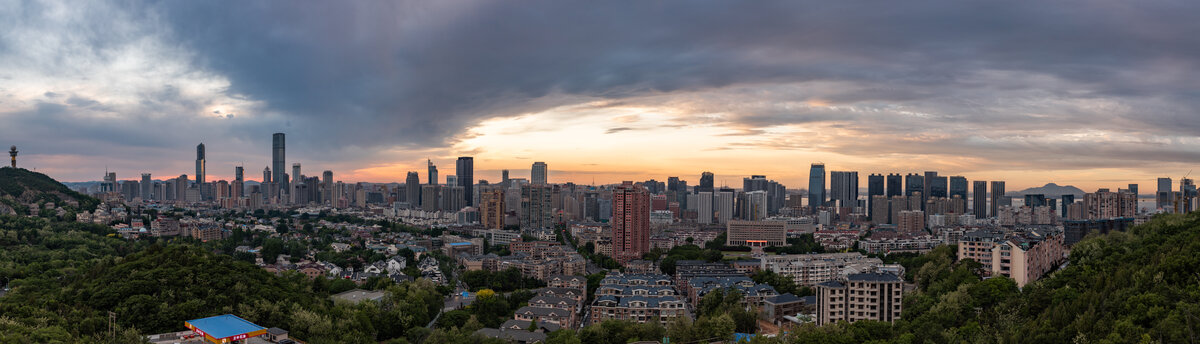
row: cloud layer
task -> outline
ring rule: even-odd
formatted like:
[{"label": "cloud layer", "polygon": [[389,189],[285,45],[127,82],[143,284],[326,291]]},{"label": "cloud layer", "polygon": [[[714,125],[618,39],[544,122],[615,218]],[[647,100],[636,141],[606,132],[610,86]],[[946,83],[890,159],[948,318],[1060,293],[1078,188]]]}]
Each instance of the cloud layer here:
[{"label": "cloud layer", "polygon": [[[1058,170],[1188,165],[1200,158],[1200,35],[1199,7],[1195,1],[1150,1],[974,2],[918,1],[892,3],[769,1],[618,1],[591,3],[556,1],[463,1],[451,0],[295,4],[224,2],[99,2],[73,3],[6,1],[0,10],[0,116],[7,122],[0,134],[46,159],[38,162],[67,179],[94,179],[103,164],[172,174],[190,170],[190,147],[205,141],[212,157],[230,164],[243,160],[251,171],[267,163],[270,132],[289,132],[289,157],[340,171],[396,166],[401,171],[425,156],[453,157],[487,120],[538,114],[545,117],[529,134],[553,130],[581,116],[578,104],[639,108],[671,117],[669,124],[615,116],[601,129],[610,135],[653,135],[695,127],[716,128],[732,140],[697,156],[719,166],[727,150],[774,150],[795,152],[798,171],[814,156],[845,160],[844,166],[882,171],[894,166],[972,171],[991,169]],[[486,147],[468,147],[479,154],[501,154]],[[537,160],[538,146],[519,153]]]}]

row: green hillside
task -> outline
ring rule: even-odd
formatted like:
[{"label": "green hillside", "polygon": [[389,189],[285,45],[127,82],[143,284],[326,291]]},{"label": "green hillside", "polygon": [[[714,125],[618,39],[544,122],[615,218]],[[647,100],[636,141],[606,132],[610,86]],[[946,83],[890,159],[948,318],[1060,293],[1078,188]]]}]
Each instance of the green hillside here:
[{"label": "green hillside", "polygon": [[27,214],[27,208],[25,204],[33,203],[42,204],[46,202],[52,202],[65,209],[76,211],[82,210],[93,211],[99,203],[99,200],[72,190],[59,182],[43,174],[25,169],[5,167],[0,169],[0,203],[8,206],[22,215]]}]

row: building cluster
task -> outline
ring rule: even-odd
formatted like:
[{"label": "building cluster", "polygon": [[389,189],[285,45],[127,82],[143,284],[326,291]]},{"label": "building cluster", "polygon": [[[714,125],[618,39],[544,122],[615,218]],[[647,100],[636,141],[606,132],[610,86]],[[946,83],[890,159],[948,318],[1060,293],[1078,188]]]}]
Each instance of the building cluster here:
[{"label": "building cluster", "polygon": [[533,343],[545,341],[547,333],[562,329],[574,329],[580,327],[583,321],[587,284],[586,278],[581,276],[556,275],[546,279],[547,287],[534,290],[535,296],[514,312],[513,318],[505,322],[497,329],[486,328],[478,330],[477,333],[493,338],[499,338],[522,343]]},{"label": "building cluster", "polygon": [[1023,286],[1040,278],[1063,263],[1066,258],[1063,232],[1055,230],[1045,231],[1034,230],[1024,231],[1006,231],[976,230],[965,234],[958,242],[958,259],[973,259],[982,264],[985,271],[994,276],[1005,276],[1013,279],[1019,286]]},{"label": "building cluster", "polygon": [[546,281],[553,276],[586,274],[586,260],[574,250],[557,242],[545,241],[513,241],[508,244],[511,255],[505,256],[489,254],[460,255],[457,259],[460,265],[468,271],[475,271],[482,270],[495,272],[510,269],[518,269],[524,277]]},{"label": "building cluster", "polygon": [[658,274],[623,274],[617,273],[605,277],[595,292],[595,299],[589,308],[588,315],[590,323],[598,323],[608,320],[621,320],[642,323],[654,322],[665,326],[674,319],[691,316],[687,306],[687,302],[678,295],[669,276]]}]

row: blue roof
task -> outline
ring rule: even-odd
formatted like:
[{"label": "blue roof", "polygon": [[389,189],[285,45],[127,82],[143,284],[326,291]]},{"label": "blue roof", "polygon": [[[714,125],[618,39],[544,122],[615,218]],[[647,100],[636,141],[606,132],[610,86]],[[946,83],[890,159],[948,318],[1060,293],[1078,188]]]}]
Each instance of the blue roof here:
[{"label": "blue roof", "polygon": [[186,322],[203,331],[214,338],[223,338],[265,329],[264,327],[259,326],[241,318],[230,314],[216,316],[188,321]]},{"label": "blue roof", "polygon": [[471,243],[469,242],[458,242],[456,243],[450,243],[447,245],[454,246],[471,245]]}]

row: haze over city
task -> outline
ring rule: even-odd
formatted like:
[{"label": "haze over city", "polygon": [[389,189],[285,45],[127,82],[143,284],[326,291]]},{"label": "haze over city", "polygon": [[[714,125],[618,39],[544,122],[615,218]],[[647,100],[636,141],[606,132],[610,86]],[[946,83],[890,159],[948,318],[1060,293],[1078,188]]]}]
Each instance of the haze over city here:
[{"label": "haze over city", "polygon": [[211,179],[231,179],[236,164],[256,172],[270,163],[270,133],[289,133],[289,161],[303,162],[308,170],[334,170],[342,181],[395,182],[424,167],[426,158],[447,166],[458,156],[475,156],[476,179],[498,180],[502,168],[520,178],[534,160],[550,162],[553,182],[604,183],[716,172],[718,184],[739,185],[741,178],[757,173],[796,187],[805,184],[809,163],[823,162],[832,169],[875,173],[936,171],[978,179],[1008,181],[1010,191],[1052,182],[1088,190],[1134,183],[1150,185],[1156,177],[1180,178],[1200,156],[1197,125],[1200,29],[1195,2],[948,3],[927,1],[867,5],[793,2],[634,2],[576,3],[553,1],[501,2],[454,1],[330,3],[299,7],[273,2],[239,7],[227,2],[5,2],[0,11],[0,137],[22,149],[23,165],[65,181],[100,180],[106,168],[124,178],[147,172],[168,178],[192,170],[192,147],[205,142]]}]

